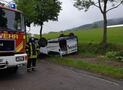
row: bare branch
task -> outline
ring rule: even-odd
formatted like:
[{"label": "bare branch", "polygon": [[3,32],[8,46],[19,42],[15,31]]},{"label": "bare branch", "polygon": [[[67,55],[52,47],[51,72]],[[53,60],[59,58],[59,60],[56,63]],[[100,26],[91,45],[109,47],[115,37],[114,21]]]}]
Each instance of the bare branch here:
[{"label": "bare branch", "polygon": [[108,0],[104,0],[103,3],[104,1],[104,10],[103,8],[104,12],[106,12],[107,6],[107,4]]},{"label": "bare branch", "polygon": [[93,5],[97,7],[98,8],[100,7],[94,3]]},{"label": "bare branch", "polygon": [[95,3],[93,1],[89,0],[89,2],[93,3],[91,4],[97,7],[98,8],[100,7],[97,5],[95,5],[99,2]]},{"label": "bare branch", "polygon": [[101,5],[101,1],[99,0],[98,0],[99,6],[99,8],[101,12],[102,14],[103,12]]},{"label": "bare branch", "polygon": [[122,0],[119,4],[111,8],[106,11],[107,12],[118,7],[119,6],[123,3],[123,2]]}]

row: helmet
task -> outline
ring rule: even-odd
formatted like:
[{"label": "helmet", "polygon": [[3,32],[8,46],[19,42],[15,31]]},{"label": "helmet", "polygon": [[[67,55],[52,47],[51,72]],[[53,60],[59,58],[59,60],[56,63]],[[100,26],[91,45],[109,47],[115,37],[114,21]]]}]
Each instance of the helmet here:
[{"label": "helmet", "polygon": [[35,42],[35,39],[33,34],[30,34],[29,42]]}]

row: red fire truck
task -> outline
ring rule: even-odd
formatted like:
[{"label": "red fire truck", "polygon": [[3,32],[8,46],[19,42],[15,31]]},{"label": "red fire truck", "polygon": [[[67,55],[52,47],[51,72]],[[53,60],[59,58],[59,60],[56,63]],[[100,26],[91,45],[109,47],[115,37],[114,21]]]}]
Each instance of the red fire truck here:
[{"label": "red fire truck", "polygon": [[22,12],[18,10],[6,7],[4,5],[0,5],[0,70],[3,69],[12,68],[16,70],[17,70],[18,66],[22,66],[26,64],[27,62],[27,55],[25,50],[26,38],[25,38],[26,36],[25,31],[24,18]]}]

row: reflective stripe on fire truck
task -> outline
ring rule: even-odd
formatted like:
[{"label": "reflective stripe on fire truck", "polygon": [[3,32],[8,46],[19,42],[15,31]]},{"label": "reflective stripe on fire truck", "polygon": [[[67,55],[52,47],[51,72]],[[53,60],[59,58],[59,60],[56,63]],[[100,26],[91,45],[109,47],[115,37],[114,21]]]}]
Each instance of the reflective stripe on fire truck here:
[{"label": "reflective stripe on fire truck", "polygon": [[18,52],[22,50],[23,48],[23,41],[17,46],[16,51]]}]

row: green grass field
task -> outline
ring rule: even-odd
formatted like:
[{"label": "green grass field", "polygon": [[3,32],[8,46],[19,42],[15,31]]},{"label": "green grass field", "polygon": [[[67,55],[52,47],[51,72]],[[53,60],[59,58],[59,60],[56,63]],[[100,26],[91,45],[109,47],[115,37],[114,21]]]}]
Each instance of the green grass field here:
[{"label": "green grass field", "polygon": [[[101,47],[103,46],[99,44],[102,40],[102,36],[103,30],[98,28],[99,29],[82,30],[77,30],[73,32],[77,37],[78,35],[78,42],[79,42],[78,46],[79,51],[78,52],[79,56],[83,56],[89,57],[94,56],[94,57],[102,55],[105,56],[106,54],[106,52],[113,51],[123,51],[123,27],[118,27],[120,28],[112,28],[108,29],[108,43],[110,43],[107,48],[106,51]],[[75,59],[67,57],[63,58],[56,57],[52,57],[48,60],[54,63],[68,66],[80,69],[82,69],[99,74],[115,78],[119,79],[123,79],[123,68],[120,68],[115,66],[113,67],[106,64],[94,64],[90,62],[86,62],[86,59],[85,62],[83,58],[80,58],[83,60],[79,60],[79,57]],[[45,34],[42,36],[48,39],[59,37],[60,33],[48,33],[50,34]],[[70,33],[70,31],[66,31],[64,34],[66,35]]]},{"label": "green grass field", "polygon": [[[73,32],[78,36],[79,44],[86,43],[100,43],[102,39],[102,36],[103,30],[98,28],[98,29],[83,30],[78,30]],[[120,27],[116,28],[112,28],[108,29],[108,41],[109,43],[118,44],[123,44],[123,27]],[[58,37],[60,33],[50,33],[48,34],[44,34],[43,36],[48,39],[54,38]],[[70,32],[65,32],[65,34],[68,34]]]}]

